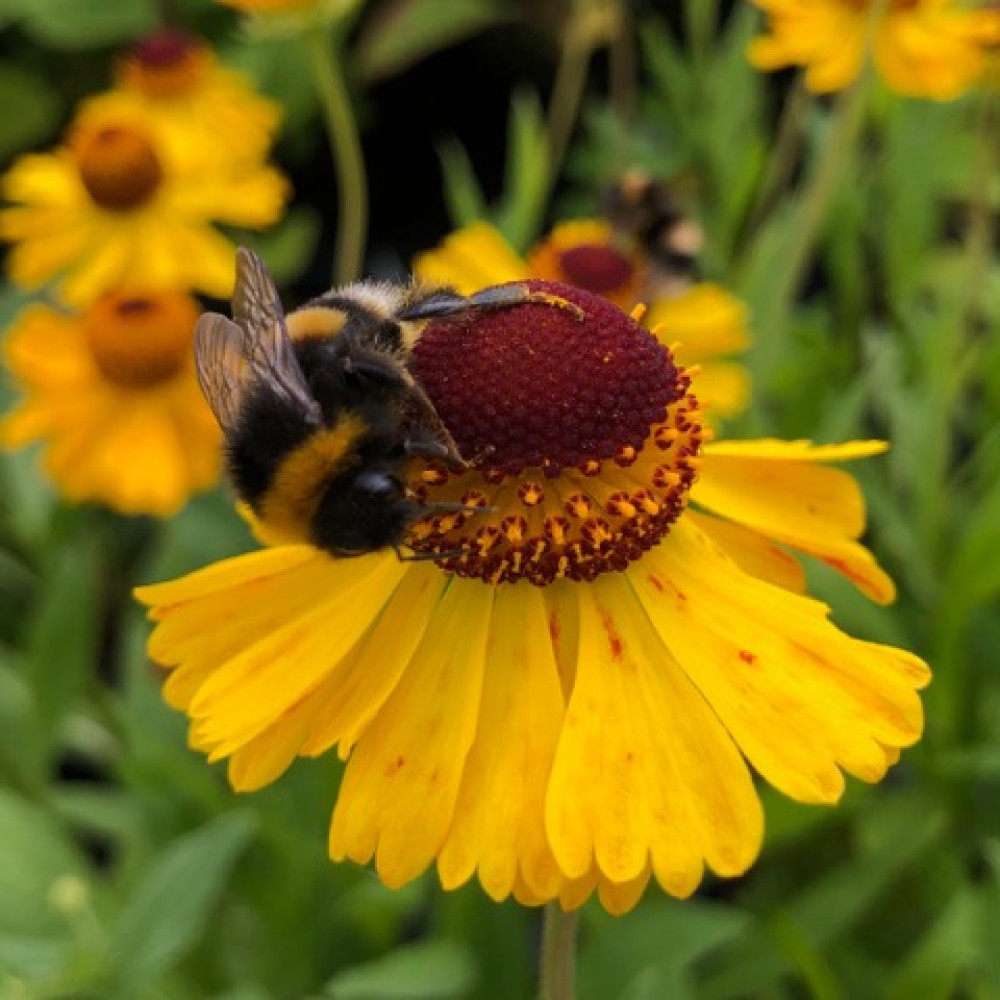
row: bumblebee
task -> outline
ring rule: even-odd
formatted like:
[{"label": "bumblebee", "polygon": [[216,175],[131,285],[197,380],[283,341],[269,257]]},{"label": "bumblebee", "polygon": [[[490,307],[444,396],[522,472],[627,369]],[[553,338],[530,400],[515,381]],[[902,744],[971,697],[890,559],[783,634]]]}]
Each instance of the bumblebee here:
[{"label": "bumblebee", "polygon": [[448,287],[363,281],[331,290],[285,316],[275,285],[260,257],[246,248],[238,249],[232,320],[215,312],[201,315],[194,334],[196,372],[203,392],[223,432],[226,467],[231,484],[266,540],[307,542],[337,557],[356,556],[391,545],[405,559],[400,549],[408,526],[417,519],[444,508],[478,510],[457,504],[421,503],[406,486],[407,471],[415,459],[437,460],[457,469],[468,466],[427,396],[407,367],[411,352],[428,321],[474,310],[504,308],[535,301],[576,310],[572,303],[516,285],[494,286],[466,298]]},{"label": "bumblebee", "polygon": [[602,209],[616,236],[630,250],[637,250],[646,258],[648,265],[648,279],[642,297],[651,300],[677,297],[699,278],[699,258],[705,241],[702,226],[689,215],[683,194],[684,180],[655,179],[640,168],[630,168],[604,190],[602,201]]}]

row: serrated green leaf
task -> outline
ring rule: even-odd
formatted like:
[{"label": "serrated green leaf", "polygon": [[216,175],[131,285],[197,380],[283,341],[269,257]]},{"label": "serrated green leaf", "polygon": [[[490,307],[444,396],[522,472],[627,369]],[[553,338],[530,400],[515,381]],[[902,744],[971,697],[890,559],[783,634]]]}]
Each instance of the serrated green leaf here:
[{"label": "serrated green leaf", "polygon": [[38,41],[53,48],[84,49],[130,41],[154,30],[159,22],[159,14],[155,0],[101,0],[97,2],[83,2],[79,0],[31,0],[21,7],[24,29]]},{"label": "serrated green leaf", "polygon": [[200,937],[227,884],[231,870],[250,840],[254,827],[253,814],[242,812],[224,816],[200,829],[179,838],[165,849],[160,856],[145,872],[143,878],[119,913],[111,930],[109,952],[116,985],[123,996],[130,995],[127,991],[147,982],[172,966]]},{"label": "serrated green leaf", "polygon": [[434,53],[498,24],[512,19],[513,13],[510,7],[494,0],[392,0],[377,7],[354,46],[354,52],[362,75],[371,82],[397,74],[424,60]]},{"label": "serrated green leaf", "polygon": [[445,942],[428,942],[399,948],[380,960],[344,970],[329,981],[323,995],[331,1000],[449,1000],[466,996],[475,979],[475,969],[470,956],[456,945]]}]

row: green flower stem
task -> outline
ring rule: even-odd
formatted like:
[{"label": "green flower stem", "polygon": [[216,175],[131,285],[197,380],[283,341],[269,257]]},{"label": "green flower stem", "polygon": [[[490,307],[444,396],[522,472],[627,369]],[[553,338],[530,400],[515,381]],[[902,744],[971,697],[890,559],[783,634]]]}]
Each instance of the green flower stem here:
[{"label": "green flower stem", "polygon": [[863,120],[867,94],[866,77],[862,75],[848,90],[841,94],[834,109],[832,121],[821,152],[799,203],[791,238],[777,276],[773,293],[773,317],[780,325],[788,312],[807,266],[811,259],[814,246],[839,181],[850,159],[854,141]]},{"label": "green flower stem", "polygon": [[785,98],[776,129],[774,145],[756,189],[743,226],[744,240],[750,239],[788,182],[799,156],[803,129],[803,121],[808,104],[808,94],[804,82],[804,74],[800,73]]},{"label": "green flower stem", "polygon": [[568,912],[563,911],[558,901],[551,901],[545,907],[542,940],[540,991],[540,1000],[575,1000],[576,935],[579,922],[579,910]]},{"label": "green flower stem", "polygon": [[367,225],[367,182],[357,128],[339,58],[335,56],[328,31],[316,23],[304,36],[314,83],[321,105],[336,172],[339,215],[333,273],[334,285],[341,285],[357,279],[361,272]]},{"label": "green flower stem", "polygon": [[563,163],[571,134],[577,118],[592,52],[592,47],[571,24],[566,32],[560,55],[546,117],[546,129],[548,144],[548,190],[552,189]]}]

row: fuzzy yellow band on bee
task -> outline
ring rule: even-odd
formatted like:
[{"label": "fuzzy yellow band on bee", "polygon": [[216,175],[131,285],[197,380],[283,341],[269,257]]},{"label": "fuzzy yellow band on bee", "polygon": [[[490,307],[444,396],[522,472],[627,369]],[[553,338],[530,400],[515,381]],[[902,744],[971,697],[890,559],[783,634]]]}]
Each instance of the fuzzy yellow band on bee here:
[{"label": "fuzzy yellow band on bee", "polygon": [[279,537],[285,541],[309,542],[310,524],[322,497],[322,492],[332,477],[350,466],[355,443],[366,431],[366,423],[360,415],[344,414],[333,427],[314,433],[282,460],[259,507],[257,518],[270,537]]}]

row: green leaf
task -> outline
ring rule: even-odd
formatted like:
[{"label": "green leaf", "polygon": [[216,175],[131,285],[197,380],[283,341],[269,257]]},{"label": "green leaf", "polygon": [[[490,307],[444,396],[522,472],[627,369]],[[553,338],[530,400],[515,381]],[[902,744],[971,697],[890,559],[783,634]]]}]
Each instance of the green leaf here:
[{"label": "green leaf", "polygon": [[982,941],[979,933],[980,911],[974,895],[967,886],[960,886],[926,934],[912,946],[905,960],[896,969],[884,994],[886,1000],[908,1000],[918,996],[923,1000],[947,1000],[962,993],[958,988],[963,971],[977,962]]},{"label": "green leaf", "polygon": [[123,996],[130,995],[127,990],[167,970],[201,938],[212,912],[226,887],[232,868],[249,841],[254,829],[252,813],[239,812],[222,817],[194,832],[178,838],[145,873],[142,880],[117,917],[110,938],[110,963]]},{"label": "green leaf", "polygon": [[20,7],[25,30],[38,41],[53,48],[84,49],[127,42],[155,29],[159,22],[156,0],[101,0],[97,2],[85,2],[81,0],[28,0]]},{"label": "green leaf", "polygon": [[0,789],[0,933],[35,935],[50,933],[62,933],[65,918],[52,906],[51,894],[62,879],[84,879],[84,864],[63,832],[46,813],[9,792]]},{"label": "green leaf", "polygon": [[94,673],[101,590],[100,559],[95,538],[76,534],[67,545],[55,549],[39,590],[41,599],[30,627],[26,656],[28,680],[43,732],[50,735],[67,711],[73,707],[87,680]]},{"label": "green leaf", "polygon": [[[778,983],[797,971],[803,953],[826,949],[873,911],[891,885],[939,845],[946,821],[941,805],[918,793],[880,804],[865,816],[867,828],[858,845],[858,856],[824,872],[816,880],[772,911],[767,921],[753,927],[729,949],[719,955],[716,970],[704,980],[702,996],[707,1000],[770,995]],[[792,954],[787,950],[789,927],[802,936]]]},{"label": "green leaf", "polygon": [[528,91],[522,91],[513,95],[508,130],[508,161],[506,166],[503,198],[496,215],[496,225],[516,250],[525,251],[537,237],[544,211],[548,185],[548,144],[542,110],[536,95]]},{"label": "green leaf", "polygon": [[[601,1000],[634,990],[643,997],[643,981],[653,980],[661,985],[683,982],[689,969],[701,958],[737,936],[746,928],[746,916],[720,904],[657,899],[650,901],[623,920],[598,913],[582,937],[584,943],[580,958],[579,988],[581,1000]],[[667,988],[659,996],[675,996]],[[623,974],[631,978],[623,981]]]},{"label": "green leaf", "polygon": [[44,77],[8,63],[0,64],[0,91],[3,95],[4,110],[0,118],[0,160],[5,159],[26,148],[39,145],[54,132],[58,124],[61,109],[58,95]]},{"label": "green leaf", "polygon": [[380,6],[368,20],[353,49],[361,74],[371,82],[399,73],[424,60],[434,53],[493,26],[514,19],[510,7],[496,0],[392,0]]},{"label": "green leaf", "polygon": [[438,153],[441,163],[444,180],[444,198],[450,218],[455,227],[461,227],[487,216],[486,202],[467,151],[457,139],[451,138],[439,144]]},{"label": "green leaf", "polygon": [[468,954],[453,944],[445,942],[429,942],[399,948],[377,961],[353,967],[338,974],[327,984],[324,996],[332,1000],[447,1000],[466,996],[475,981],[475,968]]}]

